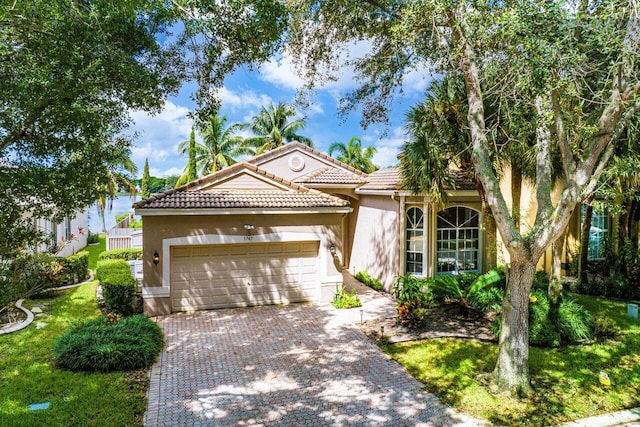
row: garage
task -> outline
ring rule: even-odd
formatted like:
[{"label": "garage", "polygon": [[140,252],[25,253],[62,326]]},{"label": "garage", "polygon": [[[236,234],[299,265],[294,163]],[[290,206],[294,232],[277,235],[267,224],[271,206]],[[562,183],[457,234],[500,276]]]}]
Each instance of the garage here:
[{"label": "garage", "polygon": [[317,300],[319,291],[319,241],[302,241],[300,242],[274,242],[176,246],[171,247],[170,297],[173,311],[181,311],[289,303]]}]

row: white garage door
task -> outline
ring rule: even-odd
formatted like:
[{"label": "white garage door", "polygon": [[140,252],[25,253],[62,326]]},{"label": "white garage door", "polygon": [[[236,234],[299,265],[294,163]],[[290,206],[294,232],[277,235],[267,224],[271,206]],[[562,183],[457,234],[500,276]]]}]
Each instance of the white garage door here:
[{"label": "white garage door", "polygon": [[269,242],[271,243],[175,246],[171,250],[171,295],[173,311],[177,311],[275,304],[316,300],[318,293],[318,256],[319,242]]}]

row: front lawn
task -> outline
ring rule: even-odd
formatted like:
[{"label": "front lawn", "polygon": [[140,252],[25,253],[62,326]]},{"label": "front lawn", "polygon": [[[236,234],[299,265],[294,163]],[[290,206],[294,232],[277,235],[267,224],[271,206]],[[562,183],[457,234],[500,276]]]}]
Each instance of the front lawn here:
[{"label": "front lawn", "polygon": [[[530,347],[530,370],[535,392],[528,400],[517,401],[490,394],[485,386],[486,376],[494,367],[497,355],[497,344],[457,339],[440,339],[396,344],[383,347],[389,354],[425,384],[425,389],[437,395],[445,403],[464,413],[485,418],[496,424],[509,425],[556,425],[563,422],[633,407],[640,405],[640,322],[626,316],[626,303],[583,296],[574,296],[596,316],[604,314],[613,320],[622,331],[615,339],[589,345],[576,345],[553,349]],[[607,387],[601,385],[598,378],[599,371],[605,371],[611,379],[611,386]]]},{"label": "front lawn", "polygon": [[[141,426],[146,408],[146,391],[149,383],[145,370],[111,373],[77,373],[56,368],[53,364],[53,351],[55,342],[73,323],[99,316],[95,294],[98,283],[94,281],[82,286],[64,291],[58,291],[54,297],[40,298],[25,301],[25,306],[29,308],[36,304],[45,304],[41,311],[50,316],[39,317],[27,328],[15,333],[0,336],[0,426]],[[104,250],[104,236],[102,236],[100,245],[88,247],[92,254],[90,261],[94,269],[98,253]],[[28,404],[50,402],[50,409],[28,412]],[[47,323],[41,330],[36,328],[36,323]]]}]

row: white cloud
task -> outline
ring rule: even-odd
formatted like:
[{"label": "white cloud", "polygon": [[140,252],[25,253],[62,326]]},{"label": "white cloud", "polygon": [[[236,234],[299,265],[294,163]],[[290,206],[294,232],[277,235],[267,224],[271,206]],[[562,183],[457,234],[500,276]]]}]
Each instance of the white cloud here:
[{"label": "white cloud", "polygon": [[362,138],[363,142],[375,140],[374,146],[376,147],[376,152],[372,160],[375,165],[382,167],[397,165],[398,161],[397,156],[401,150],[406,138],[405,132],[402,127],[395,127],[389,137],[377,138],[367,135]]},{"label": "white cloud", "polygon": [[151,176],[160,177],[165,177],[173,175],[177,175],[178,176],[182,175],[183,169],[177,167],[173,167],[165,170],[154,168],[150,168],[150,174]]},{"label": "white cloud", "polygon": [[137,137],[132,148],[132,160],[137,164],[141,176],[146,157],[149,159],[150,169],[157,168],[157,165],[169,163],[173,167],[179,160],[178,156],[174,156],[178,144],[182,141],[188,139],[193,122],[187,115],[190,109],[167,101],[162,111],[154,117],[146,112],[136,111],[131,114],[133,123],[128,130],[136,133]]},{"label": "white cloud", "polygon": [[231,110],[232,111],[245,110],[251,108],[258,109],[271,103],[273,98],[265,94],[257,94],[251,90],[247,90],[239,92],[235,92],[225,87],[223,87],[217,90],[217,95],[221,101],[222,106]]}]

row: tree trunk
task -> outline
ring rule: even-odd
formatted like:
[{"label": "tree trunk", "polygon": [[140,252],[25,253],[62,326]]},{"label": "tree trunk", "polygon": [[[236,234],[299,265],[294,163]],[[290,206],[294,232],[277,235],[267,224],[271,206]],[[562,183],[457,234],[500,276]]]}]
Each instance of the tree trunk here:
[{"label": "tree trunk", "polygon": [[512,175],[511,180],[512,209],[512,216],[515,227],[520,232],[521,217],[520,213],[521,205],[522,183],[522,169],[516,166],[512,165],[511,170]]},{"label": "tree trunk", "polygon": [[497,241],[497,225],[490,206],[489,206],[486,193],[479,179],[475,178],[476,187],[480,197],[483,217],[483,225],[485,230],[484,237],[484,245],[486,257],[486,270],[490,270],[495,268],[497,264],[497,249],[496,245]]},{"label": "tree trunk", "polygon": [[509,278],[502,305],[501,330],[499,340],[499,349],[497,363],[493,373],[493,382],[498,391],[505,392],[514,397],[523,397],[529,394],[531,390],[528,365],[529,345],[528,311],[529,299],[529,293],[532,285],[537,263],[532,259],[524,259],[512,256]]},{"label": "tree trunk", "polygon": [[581,228],[580,259],[579,257],[578,274],[579,282],[584,284],[588,283],[586,271],[588,259],[588,252],[590,232],[593,210],[593,208],[590,203],[591,201],[591,197],[585,202],[587,203],[586,207],[585,216]]},{"label": "tree trunk", "polygon": [[558,301],[562,290],[561,276],[562,264],[562,254],[564,247],[566,236],[566,231],[553,243],[552,250],[552,261],[551,278],[549,282],[548,295],[554,303]]}]

